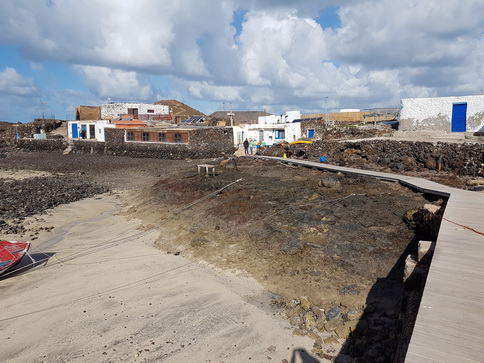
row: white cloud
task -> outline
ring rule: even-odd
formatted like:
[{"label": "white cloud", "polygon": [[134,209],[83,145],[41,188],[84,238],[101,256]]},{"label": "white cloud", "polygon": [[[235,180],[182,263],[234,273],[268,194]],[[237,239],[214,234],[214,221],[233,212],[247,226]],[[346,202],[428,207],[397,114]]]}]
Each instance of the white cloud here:
[{"label": "white cloud", "polygon": [[23,97],[29,97],[36,96],[38,92],[37,88],[33,84],[31,79],[24,77],[17,73],[15,69],[7,67],[2,71],[0,71],[0,94]]},{"label": "white cloud", "polygon": [[155,96],[155,91],[153,86],[149,80],[145,77],[139,76],[135,71],[128,72],[116,69],[112,69],[103,67],[87,66],[78,66],[74,68],[85,77],[86,83],[90,90],[96,95],[101,98],[109,98],[126,101],[151,101]]},{"label": "white cloud", "polygon": [[[187,95],[195,99],[213,102],[232,101],[235,108],[246,109],[270,108],[313,110],[325,108],[325,97],[329,97],[331,108],[397,106],[401,97],[478,93],[484,82],[484,17],[484,2],[480,0],[436,0],[396,2],[392,0],[298,0],[162,0],[85,0],[81,1],[61,0],[38,1],[24,0],[2,0],[0,4],[0,43],[16,45],[27,59],[40,67],[44,61],[72,64],[84,76],[86,84],[95,97],[131,100],[150,101],[161,96],[149,77],[162,77],[174,80],[174,89],[163,93]],[[341,29],[322,28],[315,20],[323,8],[339,6]],[[234,12],[242,9],[245,16],[238,32],[232,24]],[[35,92],[35,86],[27,79],[17,92]]]},{"label": "white cloud", "polygon": [[220,86],[209,83],[204,81],[205,82],[190,82],[187,86],[189,91],[192,96],[199,99],[210,98],[219,101],[240,101],[244,100],[240,96],[240,87],[228,86]]},{"label": "white cloud", "polygon": [[332,56],[339,58],[344,61],[365,64],[367,68],[395,67],[449,64],[464,60],[466,56],[475,46],[476,41],[482,33],[484,25],[484,2],[477,0],[471,0],[464,2],[457,0],[448,0],[406,1],[396,2],[392,0],[384,0],[376,2],[365,1],[353,6],[341,8],[339,12],[343,27],[337,31],[331,42]]},{"label": "white cloud", "polygon": [[[324,33],[320,26],[310,19],[297,17],[294,13],[290,14],[280,11],[271,13],[261,12],[255,12],[248,14],[239,41],[241,77],[249,84],[256,85],[270,85],[274,87],[302,87],[308,80],[321,66],[321,60],[325,58],[327,54]],[[310,43],[311,47],[306,46]]]}]

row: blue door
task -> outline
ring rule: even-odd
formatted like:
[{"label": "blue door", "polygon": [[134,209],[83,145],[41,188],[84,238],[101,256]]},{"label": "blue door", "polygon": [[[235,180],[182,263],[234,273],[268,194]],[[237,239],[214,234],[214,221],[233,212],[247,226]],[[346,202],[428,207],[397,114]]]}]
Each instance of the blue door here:
[{"label": "blue door", "polygon": [[451,127],[451,131],[454,132],[465,132],[466,130],[466,119],[467,103],[456,103],[458,104],[453,104],[452,116]]},{"label": "blue door", "polygon": [[307,137],[309,138],[313,138],[315,135],[315,130],[313,129],[308,129],[307,132]]},{"label": "blue door", "polygon": [[73,123],[72,125],[71,123],[72,127],[72,138],[77,138],[79,137],[78,128],[78,124]]}]

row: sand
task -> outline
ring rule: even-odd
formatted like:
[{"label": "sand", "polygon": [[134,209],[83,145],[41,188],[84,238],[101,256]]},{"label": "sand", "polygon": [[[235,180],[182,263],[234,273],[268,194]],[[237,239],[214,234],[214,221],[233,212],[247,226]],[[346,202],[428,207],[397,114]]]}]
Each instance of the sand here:
[{"label": "sand", "polygon": [[[0,309],[0,362],[266,362],[320,362],[306,353],[311,351],[313,341],[309,338],[292,335],[293,330],[281,312],[270,306],[272,295],[254,280],[235,271],[224,271],[156,249],[154,244],[161,230],[149,230],[142,227],[140,220],[128,219],[119,212],[123,207],[118,195],[112,193],[55,208],[39,218],[30,219],[39,226],[54,226],[52,230],[40,233],[32,243],[31,254],[36,261],[45,258],[45,254],[51,255],[47,262],[0,280],[1,311]],[[16,239],[20,236],[2,236],[3,239]]]}]

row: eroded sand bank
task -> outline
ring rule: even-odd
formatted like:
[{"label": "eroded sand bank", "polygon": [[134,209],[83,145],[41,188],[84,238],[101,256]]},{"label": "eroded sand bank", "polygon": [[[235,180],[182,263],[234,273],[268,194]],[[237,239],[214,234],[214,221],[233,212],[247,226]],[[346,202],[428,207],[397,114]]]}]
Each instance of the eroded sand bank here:
[{"label": "eroded sand bank", "polygon": [[[0,361],[7,362],[261,362],[286,360],[297,362],[312,348],[312,341],[306,337],[294,336],[286,319],[270,306],[271,296],[257,282],[240,274],[220,271],[159,250],[152,246],[160,231],[140,229],[140,221],[117,214],[122,205],[116,195],[104,195],[57,207],[36,223],[55,227],[51,231],[40,233],[30,251],[35,259],[43,259],[43,253],[52,254],[47,263],[0,280],[0,334],[1,340]],[[12,239],[17,236],[2,236]]]}]

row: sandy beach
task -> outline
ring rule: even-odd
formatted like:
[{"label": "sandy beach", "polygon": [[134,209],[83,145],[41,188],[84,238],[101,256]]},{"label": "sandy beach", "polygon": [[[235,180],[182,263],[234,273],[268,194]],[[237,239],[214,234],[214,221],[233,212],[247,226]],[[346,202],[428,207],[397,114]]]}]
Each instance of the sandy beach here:
[{"label": "sandy beach", "polygon": [[[33,242],[30,252],[35,261],[50,257],[44,263],[0,280],[2,307],[0,314],[0,334],[2,342],[0,361],[5,362],[250,362],[284,362],[319,362],[307,353],[311,351],[313,341],[306,337],[295,336],[286,319],[270,305],[272,296],[254,280],[234,271],[222,271],[154,248],[159,231],[143,229],[139,220],[127,218],[119,213],[123,206],[115,192],[57,207],[41,217],[35,216],[28,218],[39,227],[54,226],[49,232],[41,232]],[[19,236],[4,236],[5,239],[13,239]],[[27,257],[23,264],[30,262]]]}]

